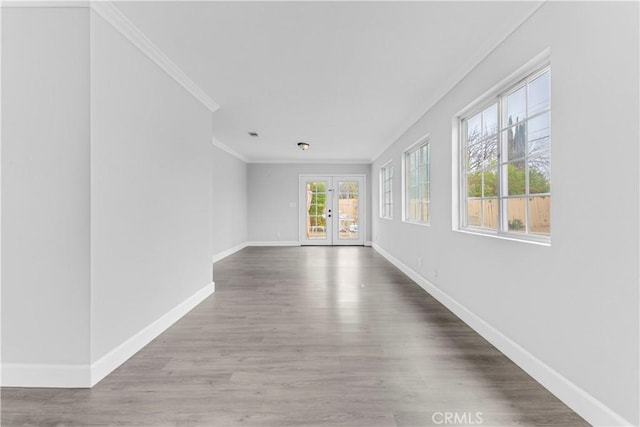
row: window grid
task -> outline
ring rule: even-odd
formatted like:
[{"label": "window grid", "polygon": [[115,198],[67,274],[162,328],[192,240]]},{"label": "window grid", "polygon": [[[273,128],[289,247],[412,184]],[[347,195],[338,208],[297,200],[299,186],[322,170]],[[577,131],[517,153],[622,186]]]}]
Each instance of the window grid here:
[{"label": "window grid", "polygon": [[393,196],[392,192],[393,170],[393,166],[389,163],[388,163],[380,168],[380,188],[381,192],[380,197],[380,214],[381,218],[392,219],[393,213]]},{"label": "window grid", "polygon": [[411,148],[405,152],[405,209],[404,220],[410,222],[429,224],[430,214],[430,188],[429,165],[429,142],[425,141]]},{"label": "window grid", "polygon": [[461,122],[463,157],[461,224],[463,228],[471,228],[515,235],[521,238],[537,240],[548,240],[550,235],[550,70],[548,66],[533,73],[501,94],[493,101],[465,117]]}]

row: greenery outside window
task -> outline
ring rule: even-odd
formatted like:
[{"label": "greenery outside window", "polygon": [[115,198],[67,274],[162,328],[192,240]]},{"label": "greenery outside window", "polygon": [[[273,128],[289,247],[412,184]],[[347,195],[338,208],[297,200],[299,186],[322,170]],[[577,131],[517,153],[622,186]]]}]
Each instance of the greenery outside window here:
[{"label": "greenery outside window", "polygon": [[550,212],[551,188],[550,163],[551,159],[550,104],[550,68],[544,67],[515,84],[495,98],[461,119],[461,151],[462,155],[461,196],[461,228],[512,235],[524,239],[548,241],[551,235]]}]

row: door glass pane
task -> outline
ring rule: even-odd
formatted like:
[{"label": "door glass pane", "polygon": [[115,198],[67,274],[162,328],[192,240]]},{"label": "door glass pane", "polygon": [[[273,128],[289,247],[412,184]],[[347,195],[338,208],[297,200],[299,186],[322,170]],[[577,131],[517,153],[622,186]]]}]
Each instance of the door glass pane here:
[{"label": "door glass pane", "polygon": [[359,215],[358,211],[359,205],[359,188],[358,181],[338,181],[338,237],[340,240],[349,239],[359,239]]},{"label": "door glass pane", "polygon": [[327,239],[326,218],[327,182],[325,181],[314,181],[310,182],[307,182],[307,193],[306,197],[307,205],[307,217],[306,234],[308,239],[314,239],[323,240]]}]

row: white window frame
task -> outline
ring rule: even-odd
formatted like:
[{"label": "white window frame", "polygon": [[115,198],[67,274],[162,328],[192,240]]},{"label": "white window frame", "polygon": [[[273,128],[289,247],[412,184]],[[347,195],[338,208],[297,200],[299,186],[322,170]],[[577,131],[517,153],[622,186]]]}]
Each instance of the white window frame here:
[{"label": "white window frame", "polygon": [[[393,164],[391,160],[380,166],[379,202],[380,200],[379,213],[381,219],[393,219]],[[387,197],[386,199],[387,193],[389,196],[389,204],[386,203]],[[385,185],[388,180],[388,192]],[[388,211],[386,208],[388,205]]]},{"label": "white window frame", "polygon": [[[430,170],[431,172],[430,161],[431,156],[430,149],[430,136],[427,134],[410,146],[403,152],[402,163],[402,218],[403,222],[414,224],[429,226],[431,218],[431,210],[430,195],[431,191],[430,180]],[[409,185],[407,176],[409,171],[409,167],[407,159],[409,155],[419,151],[423,146],[427,146],[427,170],[426,183],[428,187],[427,195],[427,200],[423,201],[421,191],[418,192],[418,199],[417,203],[420,208],[419,218],[422,218],[422,203],[426,202],[428,206],[426,220],[416,219],[409,218],[408,205],[410,200],[408,190]],[[422,183],[419,177],[417,182]],[[417,167],[418,171],[421,169]]]},{"label": "white window frame", "polygon": [[[502,154],[506,145],[501,135],[503,131],[509,125],[504,125],[504,110],[507,97],[541,75],[547,72],[551,75],[551,67],[549,62],[547,58],[543,61],[536,61],[534,66],[526,66],[523,71],[518,73],[517,77],[508,79],[498,86],[499,88],[482,97],[463,112],[457,116],[457,128],[458,178],[459,205],[458,214],[458,230],[506,238],[510,240],[515,240],[550,245],[552,235],[530,234],[529,229],[528,219],[525,219],[526,229],[524,233],[509,231],[506,211],[507,201],[511,198],[517,197],[527,199],[526,205],[528,214],[529,199],[533,196],[547,196],[551,198],[551,192],[535,194],[529,193],[528,180],[529,180],[528,167],[529,154],[525,151],[524,163],[525,167],[526,190],[524,195],[518,196],[508,196],[507,182],[503,170],[507,163],[502,163]],[[498,107],[498,143],[497,175],[498,188],[497,192],[498,208],[498,229],[466,225],[467,217],[467,178],[466,161],[467,151],[465,121],[494,104]],[[551,98],[548,107],[530,116],[527,110],[525,124],[532,118],[544,114],[551,114]],[[551,147],[552,133],[549,129],[550,146],[548,150],[549,162],[551,164]],[[551,176],[548,182],[552,183]]]}]

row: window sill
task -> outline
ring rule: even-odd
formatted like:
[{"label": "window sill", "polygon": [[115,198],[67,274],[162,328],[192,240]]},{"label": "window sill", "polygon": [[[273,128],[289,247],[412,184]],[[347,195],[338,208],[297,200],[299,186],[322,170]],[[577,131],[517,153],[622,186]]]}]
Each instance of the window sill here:
[{"label": "window sill", "polygon": [[498,239],[518,242],[537,245],[540,246],[551,247],[551,242],[550,238],[540,237],[542,238],[530,237],[529,236],[525,237],[515,236],[510,234],[486,231],[477,229],[464,228],[466,229],[454,229],[453,231],[465,234],[484,236]]},{"label": "window sill", "polygon": [[393,221],[393,218],[391,217],[381,217],[379,218],[385,220],[389,221]]},{"label": "window sill", "polygon": [[427,223],[415,221],[406,220],[406,219],[401,222],[414,225],[430,227],[430,223]]}]

